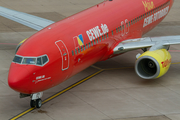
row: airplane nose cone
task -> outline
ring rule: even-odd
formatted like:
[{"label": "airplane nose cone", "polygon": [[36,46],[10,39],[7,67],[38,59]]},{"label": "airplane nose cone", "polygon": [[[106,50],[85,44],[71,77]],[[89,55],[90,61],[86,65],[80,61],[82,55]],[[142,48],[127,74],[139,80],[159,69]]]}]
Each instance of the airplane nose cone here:
[{"label": "airplane nose cone", "polygon": [[11,88],[16,91],[22,93],[29,94],[28,87],[29,89],[29,81],[30,83],[29,79],[30,81],[28,74],[29,73],[27,69],[23,67],[19,67],[16,65],[11,65],[9,72],[8,79],[8,83]]}]

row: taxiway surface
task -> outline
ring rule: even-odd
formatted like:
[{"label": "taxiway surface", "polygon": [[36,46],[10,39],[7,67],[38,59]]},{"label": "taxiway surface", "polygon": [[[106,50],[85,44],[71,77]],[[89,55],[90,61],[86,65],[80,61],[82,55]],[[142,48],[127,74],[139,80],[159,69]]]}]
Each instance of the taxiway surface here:
[{"label": "taxiway surface", "polygon": [[[180,58],[180,45],[173,45],[170,49],[173,63],[168,73],[159,79],[153,80],[143,80],[136,75],[134,69],[135,58],[136,54],[143,51],[138,50],[129,52],[120,56],[101,62],[97,63],[93,66],[81,72],[72,78],[57,86],[44,92],[43,100],[75,83],[103,69],[100,73],[92,77],[86,81],[52,100],[43,105],[40,109],[33,110],[23,116],[20,117],[19,120],[31,120],[35,119],[42,120],[180,120],[180,64],[179,66]],[[0,120],[4,120],[13,118],[24,111],[29,109],[29,104],[30,98],[20,99],[18,93],[9,88],[7,81],[9,67],[14,56],[16,45],[25,38],[29,37],[37,31],[7,19],[0,17]],[[83,10],[103,1],[104,0],[28,0],[0,0],[0,6],[1,6],[46,18],[54,21],[58,21],[64,18]],[[178,35],[180,34],[180,0],[175,0],[175,4],[166,18],[157,27],[144,36],[155,36]]]}]

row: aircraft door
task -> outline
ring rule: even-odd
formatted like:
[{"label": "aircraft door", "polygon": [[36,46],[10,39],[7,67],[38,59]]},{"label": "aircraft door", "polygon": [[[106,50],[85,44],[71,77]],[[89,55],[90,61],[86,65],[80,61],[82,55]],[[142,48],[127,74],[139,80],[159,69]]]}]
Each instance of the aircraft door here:
[{"label": "aircraft door", "polygon": [[62,40],[58,40],[60,41],[56,41],[55,43],[59,50],[62,58],[62,71],[67,70],[69,67],[69,54],[68,50],[66,46]]}]

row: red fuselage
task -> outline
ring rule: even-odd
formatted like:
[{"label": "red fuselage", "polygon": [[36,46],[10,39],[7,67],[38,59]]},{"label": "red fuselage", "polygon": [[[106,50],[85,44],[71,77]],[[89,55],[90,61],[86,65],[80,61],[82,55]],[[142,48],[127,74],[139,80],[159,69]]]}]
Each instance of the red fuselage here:
[{"label": "red fuselage", "polygon": [[[96,62],[108,59],[118,55],[113,55],[113,48],[121,42],[128,39],[139,38],[159,24],[168,13],[173,4],[173,0],[114,0],[110,1],[106,1],[79,13],[51,25],[38,32],[25,41],[19,49],[16,55],[22,58],[21,62],[12,62],[9,72],[8,81],[10,87],[15,90],[21,93],[30,94],[40,92],[46,90],[59,84],[81,71],[85,69]],[[47,59],[43,65],[44,58],[41,56],[48,56],[44,59]],[[34,62],[26,62],[33,58]],[[38,63],[39,59],[42,63]]]}]

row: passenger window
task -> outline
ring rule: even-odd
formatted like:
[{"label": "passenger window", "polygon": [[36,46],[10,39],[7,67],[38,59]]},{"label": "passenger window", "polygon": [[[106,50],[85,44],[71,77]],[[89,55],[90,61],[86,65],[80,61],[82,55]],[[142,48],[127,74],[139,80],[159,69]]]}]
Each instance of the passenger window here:
[{"label": "passenger window", "polygon": [[72,49],[72,56],[74,56],[74,51]]},{"label": "passenger window", "polygon": [[102,37],[102,42],[104,39],[102,35]]},{"label": "passenger window", "polygon": [[121,31],[119,26],[118,28],[118,32],[120,32]]},{"label": "passenger window", "polygon": [[[101,37],[99,37],[99,41],[101,42]],[[113,32],[113,31],[112,30],[112,32]]]},{"label": "passenger window", "polygon": [[77,56],[77,50],[75,48],[75,53]]},{"label": "passenger window", "polygon": [[84,46],[84,50],[86,50],[85,44]]},{"label": "passenger window", "polygon": [[129,20],[129,27],[131,25]]},{"label": "passenger window", "polygon": [[46,62],[48,62],[48,60],[47,56],[43,56],[42,59],[44,65]]},{"label": "passenger window", "polygon": [[109,36],[107,32],[107,34],[107,39]]},{"label": "passenger window", "polygon": [[38,59],[37,57],[37,65],[42,65],[42,60],[40,56]]},{"label": "passenger window", "polygon": [[93,41],[91,41],[91,46],[93,46]]},{"label": "passenger window", "polygon": [[83,51],[83,47],[81,45],[81,53]]},{"label": "passenger window", "polygon": [[89,49],[91,46],[89,42],[89,44]]},{"label": "passenger window", "polygon": [[88,44],[86,44],[86,49],[88,49]]},{"label": "passenger window", "polygon": [[78,47],[78,53],[80,53],[80,49]]},{"label": "passenger window", "polygon": [[96,40],[94,40],[94,45],[96,45]]},{"label": "passenger window", "polygon": [[118,33],[118,28],[116,28],[116,33]]},{"label": "passenger window", "polygon": [[98,43],[98,37],[97,39],[97,45]]},{"label": "passenger window", "polygon": [[112,30],[112,34],[113,36],[113,32]]},{"label": "passenger window", "polygon": [[106,33],[104,36],[104,39],[106,39]]}]

